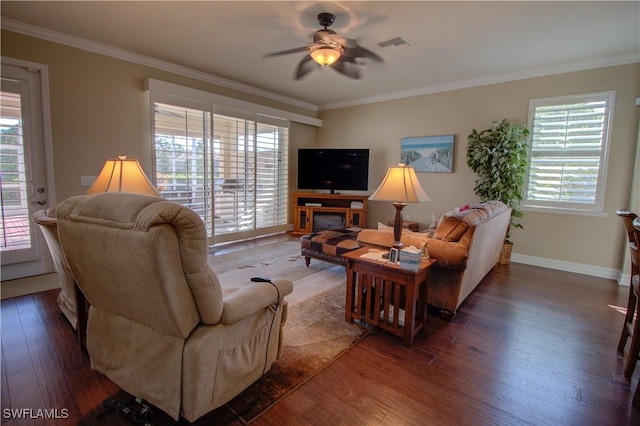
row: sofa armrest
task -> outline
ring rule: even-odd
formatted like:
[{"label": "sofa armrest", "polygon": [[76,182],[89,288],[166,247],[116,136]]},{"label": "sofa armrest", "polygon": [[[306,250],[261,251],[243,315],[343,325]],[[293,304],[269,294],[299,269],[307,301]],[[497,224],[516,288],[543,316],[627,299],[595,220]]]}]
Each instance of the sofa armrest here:
[{"label": "sofa armrest", "polygon": [[223,300],[223,310],[221,324],[230,324],[241,320],[270,305],[277,303],[281,303],[285,296],[292,292],[293,286],[290,280],[282,278],[274,278],[272,281],[273,285],[267,282],[261,282],[253,283],[234,292],[226,296]]}]

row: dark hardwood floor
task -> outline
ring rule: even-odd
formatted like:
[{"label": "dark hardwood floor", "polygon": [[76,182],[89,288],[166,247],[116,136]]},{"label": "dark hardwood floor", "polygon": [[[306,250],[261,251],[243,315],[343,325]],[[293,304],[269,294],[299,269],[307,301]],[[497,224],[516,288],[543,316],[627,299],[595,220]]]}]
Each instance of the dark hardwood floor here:
[{"label": "dark hardwood floor", "polygon": [[[640,372],[629,381],[622,374],[625,361],[615,352],[622,325],[628,287],[618,287],[615,281],[512,263],[495,268],[465,302],[451,323],[430,316],[427,336],[418,335],[412,348],[404,347],[399,339],[381,331],[373,333],[257,419],[255,425],[616,425],[640,424],[640,413],[630,405]],[[96,420],[105,398],[124,395],[108,379],[90,369],[88,357],[78,349],[74,334],[55,304],[58,290],[1,301],[2,356],[1,399],[3,425],[49,424],[126,425],[127,421],[112,414]],[[68,419],[19,421],[8,419],[6,409],[58,409],[61,418],[68,412]],[[290,237],[278,236],[215,248],[215,255]],[[159,414],[156,424],[172,424],[169,419]]]}]

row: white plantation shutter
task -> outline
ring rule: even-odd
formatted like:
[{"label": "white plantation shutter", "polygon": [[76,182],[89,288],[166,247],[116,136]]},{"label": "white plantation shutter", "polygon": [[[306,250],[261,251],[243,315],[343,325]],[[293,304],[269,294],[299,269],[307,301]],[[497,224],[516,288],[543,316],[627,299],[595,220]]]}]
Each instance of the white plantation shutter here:
[{"label": "white plantation shutter", "polygon": [[287,224],[288,166],[288,150],[286,142],[288,138],[288,128],[220,114],[214,114],[214,152],[216,160],[214,175],[216,186],[215,196],[216,230],[217,235],[236,232],[242,232],[254,229],[267,229]]},{"label": "white plantation shutter", "polygon": [[253,195],[255,191],[255,183],[253,177],[255,173],[255,123],[243,119],[220,115],[214,115],[214,150],[216,159],[215,178],[216,191],[215,200],[215,209],[218,221],[216,225],[216,233],[223,234],[239,231],[245,231],[253,228],[255,217],[255,201]]},{"label": "white plantation shutter", "polygon": [[264,228],[286,224],[288,216],[288,143],[288,128],[259,122],[256,143],[256,186],[257,228]]},{"label": "white plantation shutter", "polygon": [[185,205],[198,212],[205,222],[212,243],[228,241],[285,230],[287,223],[288,197],[288,126],[286,121],[254,114],[232,113],[222,114],[155,102],[155,164],[157,187],[163,197]]},{"label": "white plantation shutter", "polygon": [[21,97],[19,93],[1,92],[0,97],[0,182],[1,186],[0,207],[1,222],[0,237],[0,251],[31,248],[31,238],[29,218],[26,165]]},{"label": "white plantation shutter", "polygon": [[210,143],[211,125],[209,113],[200,110],[157,103],[154,105],[155,129],[155,164],[156,186],[163,198],[186,206],[198,213],[205,223],[209,235],[212,234],[213,225],[212,204],[212,167],[210,155]]},{"label": "white plantation shutter", "polygon": [[614,92],[600,93],[531,100],[529,106],[529,127],[531,131],[529,167],[525,188],[524,204],[527,206],[592,211],[602,211],[603,207],[610,122],[614,96]]}]

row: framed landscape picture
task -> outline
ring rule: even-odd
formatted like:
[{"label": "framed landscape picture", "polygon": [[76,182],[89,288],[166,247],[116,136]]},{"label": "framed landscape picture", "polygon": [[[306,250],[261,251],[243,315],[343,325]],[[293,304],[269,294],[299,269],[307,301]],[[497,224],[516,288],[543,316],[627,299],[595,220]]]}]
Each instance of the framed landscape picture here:
[{"label": "framed landscape picture", "polygon": [[416,172],[450,173],[453,172],[454,144],[454,135],[443,135],[439,136],[406,137],[401,139],[401,162],[413,167]]}]

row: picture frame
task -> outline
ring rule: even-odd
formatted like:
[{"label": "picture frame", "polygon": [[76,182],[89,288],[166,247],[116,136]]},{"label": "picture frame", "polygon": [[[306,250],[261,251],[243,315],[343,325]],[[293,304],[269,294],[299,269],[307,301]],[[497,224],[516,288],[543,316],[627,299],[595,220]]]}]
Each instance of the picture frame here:
[{"label": "picture frame", "polygon": [[431,136],[405,137],[401,139],[401,162],[409,166],[412,166],[416,172],[439,173],[453,173],[454,151],[454,145],[455,139],[454,135],[441,135],[439,136]]},{"label": "picture frame", "polygon": [[392,263],[397,263],[398,261],[399,254],[399,250],[396,248],[391,248],[389,254],[389,261]]}]

